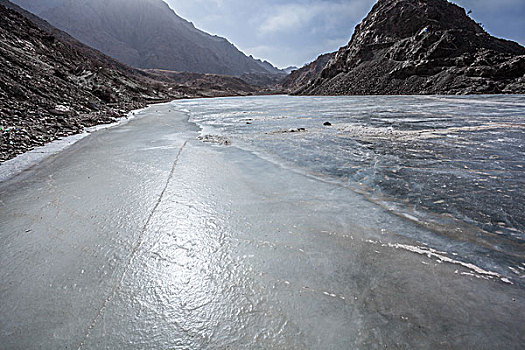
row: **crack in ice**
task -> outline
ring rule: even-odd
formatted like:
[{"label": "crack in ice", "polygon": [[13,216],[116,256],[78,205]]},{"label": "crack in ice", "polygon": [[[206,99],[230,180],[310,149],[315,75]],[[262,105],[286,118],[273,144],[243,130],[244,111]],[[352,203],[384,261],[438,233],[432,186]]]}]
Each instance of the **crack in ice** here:
[{"label": "crack in ice", "polygon": [[180,148],[172,166],[171,170],[167,179],[164,187],[154,207],[150,213],[144,225],[141,230],[136,243],[133,247],[128,261],[120,278],[113,288],[110,294],[105,300],[87,329],[85,334],[81,342],[78,347],[79,350],[83,347],[100,318],[104,313],[107,307],[107,305],[114,297],[121,287],[125,276],[135,257],[136,253],[142,244],[144,235],[152,219],[154,214],[162,201],[164,195],[173,176],[181,154],[188,142],[187,139]]}]

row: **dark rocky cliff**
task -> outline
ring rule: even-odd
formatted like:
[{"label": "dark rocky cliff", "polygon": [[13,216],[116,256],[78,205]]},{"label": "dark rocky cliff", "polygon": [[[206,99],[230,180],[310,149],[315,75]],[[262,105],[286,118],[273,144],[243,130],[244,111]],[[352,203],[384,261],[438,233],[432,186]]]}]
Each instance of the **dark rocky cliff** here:
[{"label": "dark rocky cliff", "polygon": [[283,88],[289,91],[293,91],[309,85],[317,78],[318,78],[320,74],[329,61],[335,57],[335,53],[328,53],[319,56],[316,60],[310,63],[299,69],[293,70],[280,84]]},{"label": "dark rocky cliff", "polygon": [[445,0],[379,0],[365,19],[356,28],[351,40],[348,45],[340,49],[315,78],[309,78],[306,84],[299,83],[298,79],[306,80],[302,74],[288,81],[288,87],[297,94],[330,95],[383,94],[458,94],[481,93],[525,93],[525,48],[514,42],[495,38],[491,36],[478,24],[468,17],[464,9]]},{"label": "dark rocky cliff", "polygon": [[80,1],[60,0],[13,0],[13,2],[45,19],[58,28],[70,34],[82,42],[118,60],[134,67],[148,69],[163,69],[177,71],[222,74],[239,76],[246,73],[263,73],[284,74],[267,62],[248,57],[227,40],[221,37],[211,35],[195,28],[193,24],[180,17],[162,0],[89,0]]}]

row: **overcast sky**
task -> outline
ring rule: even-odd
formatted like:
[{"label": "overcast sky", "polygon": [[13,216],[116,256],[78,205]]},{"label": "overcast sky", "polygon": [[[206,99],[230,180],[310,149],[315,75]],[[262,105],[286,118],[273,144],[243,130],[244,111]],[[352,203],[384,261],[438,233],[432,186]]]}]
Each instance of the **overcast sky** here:
[{"label": "overcast sky", "polygon": [[[355,27],[366,15],[377,0],[164,0],[182,17],[194,23],[196,27],[210,33],[225,37],[244,52],[269,61],[275,65],[282,68],[291,65],[300,66],[315,59],[319,54],[334,51],[348,42]],[[471,15],[475,20],[483,23],[486,30],[496,36],[514,40],[525,45],[525,0],[455,0],[455,2],[473,11]]]}]

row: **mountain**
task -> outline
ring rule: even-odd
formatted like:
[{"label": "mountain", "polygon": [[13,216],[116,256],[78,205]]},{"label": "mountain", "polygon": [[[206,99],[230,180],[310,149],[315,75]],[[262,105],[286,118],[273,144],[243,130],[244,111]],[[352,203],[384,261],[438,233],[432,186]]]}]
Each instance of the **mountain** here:
[{"label": "mountain", "polygon": [[292,71],[300,69],[298,67],[294,66],[289,66],[283,69],[282,70],[288,74],[290,74]]},{"label": "mountain", "polygon": [[482,93],[525,93],[525,48],[516,43],[490,36],[480,25],[469,18],[464,9],[445,0],[379,0],[365,19],[357,26],[349,44],[343,47],[324,65],[325,57],[311,64],[317,68],[323,66],[320,72],[314,76],[311,68],[304,69],[287,80],[286,85],[297,94],[328,95],[384,94],[459,94]]},{"label": "mountain", "polygon": [[127,111],[145,106],[149,103],[171,100],[175,98],[248,94],[255,92],[254,88],[237,78],[212,75],[195,74],[182,79],[144,72],[125,65],[79,42],[35,16],[26,12],[6,0],[0,0],[0,163],[21,153],[61,137],[81,132],[88,126],[112,122],[118,117],[122,117]]},{"label": "mountain", "polygon": [[335,53],[328,53],[319,56],[316,60],[310,63],[299,69],[290,72],[290,73],[280,84],[283,88],[292,91],[299,89],[303,87],[308,86],[318,77],[326,65],[331,59],[335,57]]},{"label": "mountain", "polygon": [[269,63],[246,56],[223,37],[213,36],[195,28],[193,24],[181,18],[163,0],[13,0],[13,2],[43,18],[58,28],[70,34],[82,42],[122,62],[138,68],[150,68],[189,72],[224,74],[238,76],[248,73],[267,73],[278,74],[283,73]]},{"label": "mountain", "polygon": [[151,77],[159,81],[171,84],[174,83],[178,85],[178,88],[184,87],[189,88],[185,91],[191,91],[194,97],[220,97],[259,94],[261,92],[261,88],[257,86],[251,85],[241,78],[214,74],[209,74],[185,72],[179,72],[155,69],[149,69],[144,71]]}]

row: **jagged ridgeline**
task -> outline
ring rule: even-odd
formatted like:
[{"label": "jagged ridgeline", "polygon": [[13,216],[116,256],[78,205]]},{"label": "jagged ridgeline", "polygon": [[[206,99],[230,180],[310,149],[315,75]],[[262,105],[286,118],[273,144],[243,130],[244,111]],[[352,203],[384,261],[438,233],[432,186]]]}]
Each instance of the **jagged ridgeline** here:
[{"label": "jagged ridgeline", "polygon": [[286,74],[265,61],[258,60],[241,52],[225,38],[211,35],[195,28],[193,24],[180,17],[162,0],[84,0],[80,1],[62,0],[13,0],[14,3],[35,14],[84,43],[122,62],[138,68],[149,69],[161,69],[185,72],[208,73],[240,76],[244,74]]},{"label": "jagged ridgeline", "polygon": [[295,72],[284,82],[284,86],[297,94],[324,95],[393,94],[460,94],[483,93],[525,93],[525,48],[514,42],[493,37],[467,15],[464,9],[445,0],[379,0],[365,19],[357,26],[349,44],[330,56],[325,64],[327,56],[321,56],[319,60]]}]

